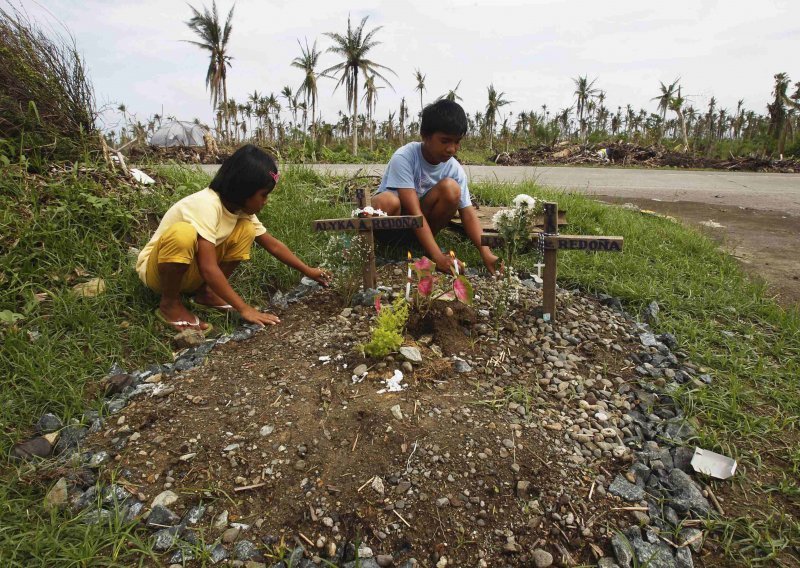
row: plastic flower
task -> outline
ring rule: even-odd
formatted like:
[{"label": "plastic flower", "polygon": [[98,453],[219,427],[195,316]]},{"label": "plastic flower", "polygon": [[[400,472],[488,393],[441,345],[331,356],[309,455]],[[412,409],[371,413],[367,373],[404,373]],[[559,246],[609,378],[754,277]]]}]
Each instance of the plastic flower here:
[{"label": "plastic flower", "polygon": [[492,221],[495,227],[508,223],[512,222],[516,215],[516,211],[511,209],[501,209],[494,214]]},{"label": "plastic flower", "polygon": [[373,216],[387,216],[387,213],[386,213],[380,209],[376,209],[371,206],[367,206],[362,209],[356,209],[352,210],[351,215],[352,217]]},{"label": "plastic flower", "polygon": [[529,195],[525,194],[518,194],[513,200],[513,205],[518,208],[526,207],[533,210],[536,206],[536,199]]}]

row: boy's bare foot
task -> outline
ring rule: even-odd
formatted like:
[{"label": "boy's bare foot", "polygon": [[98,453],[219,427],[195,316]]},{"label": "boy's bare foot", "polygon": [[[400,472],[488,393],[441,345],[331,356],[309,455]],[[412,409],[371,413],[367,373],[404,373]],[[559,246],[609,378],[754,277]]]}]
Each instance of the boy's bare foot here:
[{"label": "boy's bare foot", "polygon": [[[182,331],[186,329],[197,329],[204,331],[209,328],[209,324],[202,321],[179,301],[176,302],[164,301],[160,303],[158,310],[163,317],[163,321],[172,327],[177,331]],[[174,322],[186,322],[179,324]]]},{"label": "boy's bare foot", "polygon": [[201,305],[226,311],[232,310],[231,306],[215,293],[207,287],[203,287],[194,294],[193,298],[194,302]]}]

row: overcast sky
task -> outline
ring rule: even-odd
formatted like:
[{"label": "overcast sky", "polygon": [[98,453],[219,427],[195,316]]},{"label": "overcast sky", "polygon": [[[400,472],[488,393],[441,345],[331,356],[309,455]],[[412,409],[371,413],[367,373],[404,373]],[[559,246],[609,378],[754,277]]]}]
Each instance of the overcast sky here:
[{"label": "overcast sky", "polygon": [[[710,96],[715,96],[720,105],[734,111],[738,100],[744,99],[746,107],[764,113],[776,72],[787,72],[793,82],[800,81],[800,4],[797,0],[729,1],[683,0],[649,1],[436,0],[366,1],[239,0],[235,7],[229,53],[234,57],[228,77],[228,95],[243,103],[251,92],[278,94],[285,84],[297,89],[303,74],[289,63],[300,54],[297,40],[316,40],[323,51],[332,44],[324,32],[345,32],[349,12],[354,25],[368,15],[367,29],[382,25],[375,38],[382,43],[369,52],[370,58],[393,69],[392,86],[379,91],[377,118],[384,119],[405,97],[413,115],[420,109],[413,74],[417,67],[426,75],[426,104],[462,82],[458,92],[468,113],[485,109],[487,86],[492,83],[512,102],[504,111],[540,110],[543,103],[554,111],[574,104],[572,78],[586,74],[607,95],[606,104],[612,111],[629,103],[655,112],[659,81],[670,82],[680,76],[684,94],[694,106],[704,108]],[[85,56],[100,104],[123,104],[142,121],[155,113],[211,122],[212,113],[204,81],[208,62],[207,53],[184,41],[195,39],[185,23],[191,14],[186,2],[175,0],[22,0],[22,6],[39,21],[57,28],[54,19],[68,28]],[[319,93],[324,118],[335,122],[337,111],[346,108],[343,88],[333,92],[335,81],[320,80]],[[326,52],[321,59],[323,69],[339,61],[336,56]],[[220,0],[217,5],[223,19],[233,2]],[[189,2],[199,9],[201,0]]]}]

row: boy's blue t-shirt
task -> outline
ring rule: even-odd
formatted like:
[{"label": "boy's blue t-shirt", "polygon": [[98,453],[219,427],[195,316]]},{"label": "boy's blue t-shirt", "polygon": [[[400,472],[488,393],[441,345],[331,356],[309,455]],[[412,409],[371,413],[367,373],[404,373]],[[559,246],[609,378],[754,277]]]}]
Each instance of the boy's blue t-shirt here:
[{"label": "boy's blue t-shirt", "polygon": [[454,157],[445,162],[437,165],[433,165],[426,161],[422,154],[422,142],[412,142],[396,150],[389,162],[382,178],[378,194],[388,190],[407,189],[414,188],[419,198],[423,198],[435,184],[445,178],[452,178],[457,182],[461,190],[459,202],[459,210],[472,205],[466,174],[462,166]]}]

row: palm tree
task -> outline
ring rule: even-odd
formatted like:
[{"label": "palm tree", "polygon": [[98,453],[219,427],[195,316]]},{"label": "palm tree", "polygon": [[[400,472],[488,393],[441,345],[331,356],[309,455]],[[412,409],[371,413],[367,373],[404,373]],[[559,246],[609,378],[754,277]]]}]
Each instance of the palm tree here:
[{"label": "palm tree", "polygon": [[574,93],[576,96],[576,108],[578,115],[578,119],[581,126],[581,135],[583,138],[585,123],[583,115],[587,102],[590,98],[596,94],[598,90],[592,87],[598,78],[594,78],[590,83],[587,76],[579,77],[573,79],[576,89]]},{"label": "palm tree", "polygon": [[297,102],[295,94],[290,86],[284,86],[281,92],[281,96],[287,101],[287,107],[292,117],[293,124],[296,126],[297,120],[297,109],[296,104]]},{"label": "palm tree", "polygon": [[[202,14],[196,9],[190,5],[193,14],[190,20],[186,22],[187,26],[199,36],[200,41],[188,41],[188,42],[210,52],[210,57],[209,65],[206,76],[206,85],[209,90],[213,109],[217,108],[221,88],[223,107],[227,110],[227,68],[231,66],[232,57],[227,54],[227,48],[232,29],[233,6],[227,16],[224,26],[220,27],[220,22],[215,1],[212,1],[212,8],[210,12],[205,6]],[[226,132],[229,136],[229,119],[226,111],[225,116]]]},{"label": "palm tree", "polygon": [[316,105],[318,93],[317,86],[317,81],[318,75],[316,69],[321,53],[317,49],[316,40],[310,50],[306,38],[305,47],[298,41],[301,51],[301,56],[297,57],[292,61],[291,65],[304,71],[304,78],[297,91],[302,91],[306,104],[311,103],[312,159],[315,159],[316,127]]},{"label": "palm tree", "polygon": [[368,75],[364,85],[364,95],[362,99],[365,103],[367,108],[367,121],[370,131],[370,150],[373,150],[375,131],[374,114],[377,103],[377,97],[378,89],[383,87],[377,87],[374,81],[375,75]]},{"label": "palm tree", "polygon": [[460,101],[463,99],[457,95],[457,90],[462,82],[459,81],[455,88],[448,91],[446,94],[441,96],[438,100],[442,100],[442,99],[454,102],[456,101]]},{"label": "palm tree", "polygon": [[[670,101],[674,98],[680,77],[677,77],[671,84],[667,85],[660,81],[660,89],[661,93],[657,96],[652,98],[651,100],[658,100],[658,108],[661,114],[662,121],[666,119],[666,113],[669,108],[670,110]],[[663,131],[659,136],[663,136]]]},{"label": "palm tree", "polygon": [[405,120],[408,116],[408,108],[405,101],[404,96],[401,100],[399,115],[400,145],[404,144],[405,130]]},{"label": "palm tree", "polygon": [[685,118],[683,110],[683,107],[685,100],[681,95],[681,90],[678,86],[677,92],[677,96],[671,98],[668,103],[669,109],[676,113],[682,133],[683,140],[684,152],[687,152],[689,148],[688,135]]},{"label": "palm tree", "polygon": [[426,75],[423,75],[419,69],[415,69],[415,79],[417,82],[415,89],[419,91],[420,95],[420,117],[423,109],[423,92],[425,89],[425,83]]},{"label": "palm tree", "polygon": [[492,84],[487,88],[488,92],[488,101],[485,113],[486,120],[490,138],[490,151],[493,151],[493,137],[496,120],[499,109],[504,106],[510,104],[510,101],[504,100],[505,92],[498,93]]},{"label": "palm tree", "polygon": [[353,154],[357,156],[358,146],[358,129],[356,125],[358,114],[358,74],[360,70],[365,76],[373,75],[384,81],[388,86],[392,84],[378,71],[382,69],[395,73],[391,69],[366,58],[369,51],[381,42],[374,41],[374,35],[382,28],[380,26],[364,34],[364,26],[369,16],[364,17],[356,28],[352,28],[349,15],[346,35],[335,33],[325,33],[335,44],[326,51],[342,56],[343,61],[323,71],[324,76],[330,72],[341,73],[336,88],[344,83],[348,108],[352,110],[353,134]]},{"label": "palm tree", "polygon": [[785,132],[785,126],[787,115],[785,104],[788,99],[787,94],[787,90],[790,82],[787,73],[779,73],[774,76],[775,84],[773,91],[774,101],[767,106],[769,114],[769,124],[768,133],[774,137],[778,144],[777,149],[779,156],[783,154],[786,140]]}]

